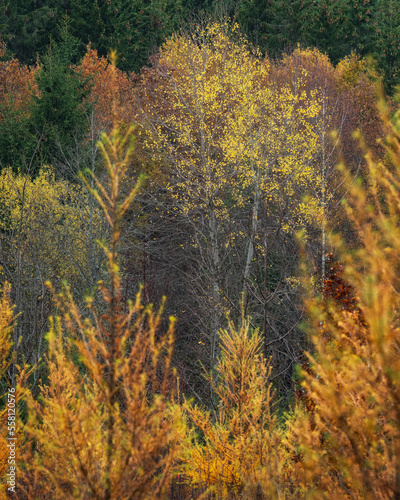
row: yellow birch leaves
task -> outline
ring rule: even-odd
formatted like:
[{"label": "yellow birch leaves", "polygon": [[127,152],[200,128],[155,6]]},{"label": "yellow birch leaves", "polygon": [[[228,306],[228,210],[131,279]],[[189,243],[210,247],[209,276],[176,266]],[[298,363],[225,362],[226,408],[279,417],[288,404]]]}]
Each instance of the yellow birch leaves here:
[{"label": "yellow birch leaves", "polygon": [[238,35],[238,27],[215,23],[197,31],[193,36],[175,36],[164,44],[154,69],[144,74],[141,83],[141,101],[142,117],[147,125],[148,143],[157,157],[170,165],[171,179],[168,186],[182,212],[187,214],[212,206],[218,218],[225,218],[233,202],[236,209],[242,208],[258,189],[265,202],[286,203],[288,198],[294,222],[286,222],[287,229],[309,220],[311,212],[300,201],[308,186],[321,182],[311,163],[317,148],[317,137],[313,130],[313,122],[320,111],[317,93],[296,92],[288,85],[277,85],[271,76],[270,63],[257,52],[253,53],[247,41]]}]

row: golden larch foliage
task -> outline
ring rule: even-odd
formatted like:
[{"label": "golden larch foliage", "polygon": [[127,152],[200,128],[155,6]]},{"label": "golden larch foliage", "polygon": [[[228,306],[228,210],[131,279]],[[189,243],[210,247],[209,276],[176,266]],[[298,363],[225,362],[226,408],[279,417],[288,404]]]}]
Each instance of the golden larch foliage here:
[{"label": "golden larch foliage", "polygon": [[269,379],[270,367],[263,357],[261,335],[257,330],[252,332],[247,321],[237,330],[230,321],[228,329],[220,332],[221,355],[216,366],[216,376],[210,375],[206,377],[213,387],[216,399],[216,409],[213,413],[187,402],[185,408],[193,425],[191,433],[192,445],[187,449],[183,459],[185,476],[190,483],[204,489],[218,499],[237,498],[258,498],[258,495],[266,495],[266,498],[284,498],[290,462],[282,440],[282,433],[273,410],[273,396]]},{"label": "golden larch foliage", "polygon": [[23,485],[24,493],[28,498],[73,498],[122,499],[161,498],[170,479],[185,432],[180,407],[174,404],[175,377],[171,362],[174,334],[174,319],[170,318],[168,329],[162,331],[162,307],[156,313],[151,306],[143,307],[138,293],[135,303],[123,299],[118,252],[121,219],[139,190],[140,183],[122,200],[119,192],[133,151],[132,127],[123,135],[116,126],[110,135],[103,134],[100,144],[109,176],[108,185],[103,184],[92,174],[96,189],[86,186],[102,207],[110,229],[111,241],[101,243],[107,258],[108,276],[106,282],[99,285],[103,300],[100,310],[94,307],[92,297],[86,297],[86,312],[79,310],[68,287],[55,297],[58,314],[52,318],[48,341],[48,383],[40,385],[41,396],[36,402],[32,396],[28,397],[29,417],[25,430],[32,446],[26,452],[24,459],[26,473]]},{"label": "golden larch foliage", "polygon": [[378,161],[367,148],[365,156],[368,167],[368,176],[364,184],[360,178],[354,183],[347,182],[345,209],[355,234],[352,246],[339,235],[333,241],[343,268],[344,277],[353,288],[355,303],[350,307],[344,307],[341,301],[320,298],[308,300],[308,307],[314,321],[312,336],[315,354],[309,357],[311,370],[303,372],[303,386],[315,404],[312,414],[298,415],[292,423],[291,442],[297,445],[294,449],[299,458],[297,462],[297,482],[308,498],[350,499],[400,499],[400,337],[399,322],[400,196],[400,111],[391,119],[387,106],[381,103],[381,111],[385,125],[390,131],[384,142],[386,162]]},{"label": "golden larch foliage", "polygon": [[[7,387],[7,391],[1,396],[4,401],[4,405],[0,412],[0,499],[10,498],[6,488],[12,486],[6,482],[10,479],[7,475],[10,471],[10,466],[16,467],[16,477],[18,478],[19,471],[17,464],[23,445],[23,428],[20,421],[19,414],[20,402],[23,401],[27,393],[27,386],[26,381],[31,372],[26,366],[21,369],[16,367],[14,381],[7,371],[14,361],[13,350],[13,334],[16,323],[16,318],[14,312],[14,307],[11,301],[11,288],[9,283],[5,282],[0,297],[0,379],[2,382],[2,388]],[[13,455],[11,456],[10,445],[13,445]]]},{"label": "golden larch foliage", "polygon": [[[14,326],[14,315],[13,308],[10,297],[10,285],[6,283],[4,284],[0,301],[0,376],[3,378],[11,360],[10,358],[11,350],[13,344],[12,339],[12,334]],[[7,408],[5,405],[0,414],[1,429],[0,436],[0,477],[3,478],[7,471],[8,467],[8,462],[9,450],[7,446],[8,442],[6,438],[8,434],[7,427]]]}]

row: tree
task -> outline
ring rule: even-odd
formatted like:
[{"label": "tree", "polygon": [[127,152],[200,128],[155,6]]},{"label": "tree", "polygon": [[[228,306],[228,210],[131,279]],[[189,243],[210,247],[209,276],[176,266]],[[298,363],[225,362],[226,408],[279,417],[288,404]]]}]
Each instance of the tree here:
[{"label": "tree", "polygon": [[87,318],[80,312],[68,288],[54,298],[61,315],[52,319],[49,335],[49,384],[41,386],[41,401],[29,397],[29,419],[25,430],[33,445],[25,456],[26,480],[24,487],[28,496],[53,494],[56,498],[92,496],[105,499],[130,498],[161,498],[168,483],[184,433],[184,426],[173,397],[175,386],[174,373],[170,365],[172,353],[174,319],[170,318],[169,327],[165,333],[160,332],[161,310],[156,313],[151,307],[142,307],[139,292],[135,302],[125,302],[122,293],[118,256],[121,220],[138,192],[139,184],[122,200],[120,194],[133,146],[131,127],[123,136],[116,126],[110,136],[103,135],[100,146],[109,176],[109,183],[105,186],[92,174],[97,189],[87,186],[102,208],[111,232],[109,243],[101,243],[107,259],[108,281],[99,285],[104,303],[96,313],[92,296],[86,296]]},{"label": "tree", "polygon": [[400,54],[399,48],[400,44],[400,3],[396,0],[383,1],[379,0],[376,3],[374,21],[374,26],[375,30],[373,40],[375,49],[374,56],[378,62],[379,67],[383,70],[384,76],[384,82],[387,89],[391,92],[395,91],[395,86],[400,82],[399,75],[398,61]]},{"label": "tree", "polygon": [[366,150],[365,156],[368,166],[368,176],[365,182],[346,183],[348,191],[345,206],[346,213],[352,224],[356,237],[352,248],[339,236],[334,239],[335,248],[344,268],[344,279],[353,287],[355,300],[345,303],[341,300],[310,299],[308,303],[314,322],[312,337],[315,354],[309,357],[311,371],[303,373],[303,385],[316,405],[312,415],[304,415],[295,427],[297,450],[300,455],[298,480],[304,488],[312,488],[315,498],[400,498],[400,407],[398,306],[398,282],[397,269],[399,241],[399,175],[400,169],[399,146],[399,110],[391,120],[387,106],[381,103],[381,111],[389,133],[384,141],[386,156],[384,161],[376,160],[370,151]]},{"label": "tree", "polygon": [[282,438],[273,409],[273,396],[269,380],[270,370],[262,353],[262,338],[258,331],[251,331],[246,321],[237,330],[230,321],[228,330],[221,331],[221,353],[216,368],[218,374],[216,386],[212,376],[206,377],[213,386],[220,402],[214,415],[205,410],[187,403],[186,410],[193,424],[192,444],[188,449],[184,461],[185,476],[191,483],[204,488],[217,499],[234,498],[254,498],[263,495],[275,498],[284,498],[284,473],[285,451],[282,445]]},{"label": "tree", "polygon": [[[38,92],[36,80],[37,67],[29,67],[20,63],[17,59],[6,59],[0,63],[0,164],[2,168],[11,166],[15,170],[23,171],[27,169],[37,146],[37,141],[31,132],[29,119],[30,115],[30,107],[34,96]],[[5,43],[0,51],[0,55],[4,55],[6,51]]]},{"label": "tree", "polygon": [[123,123],[128,124],[133,121],[133,98],[131,84],[126,74],[122,71],[113,67],[105,57],[99,57],[98,53],[88,45],[87,50],[80,64],[73,69],[77,75],[81,75],[87,83],[88,99],[91,105],[89,113],[93,114],[94,126],[93,134],[96,140],[102,131],[108,131],[112,129],[113,113],[113,106],[116,102],[118,112],[117,121]]},{"label": "tree", "polygon": [[[87,82],[80,74],[71,67],[70,53],[72,49],[73,41],[66,31],[65,38],[63,45],[51,44],[39,70],[37,74],[38,95],[34,96],[30,119],[32,128],[37,137],[41,138],[38,154],[40,159],[35,164],[52,164],[62,159],[68,149],[74,144],[75,140],[83,141],[87,129],[86,112],[88,107],[87,98],[88,93]],[[64,176],[71,180],[71,173],[65,171]]]},{"label": "tree", "polygon": [[[252,315],[254,325],[260,325],[264,340],[265,358],[272,356],[274,375],[279,375],[283,391],[290,389],[292,369],[301,349],[302,337],[296,329],[301,313],[296,303],[295,277],[297,272],[296,244],[293,235],[300,228],[306,229],[307,233],[317,224],[312,210],[321,210],[320,193],[322,189],[321,174],[314,162],[318,149],[318,137],[315,126],[319,120],[321,101],[318,87],[306,90],[306,82],[309,77],[309,67],[301,70],[296,83],[276,78],[277,66],[264,60],[264,70],[259,71],[250,92],[238,102],[235,116],[228,121],[231,132],[228,144],[224,144],[224,151],[241,175],[241,186],[244,202],[242,207],[238,206],[233,217],[238,229],[234,237],[234,257],[229,260],[225,291],[231,304],[237,302],[233,295],[243,293],[246,314]],[[242,281],[239,292],[233,281],[239,274]],[[304,203],[303,197],[308,193],[308,202]]]},{"label": "tree", "polygon": [[302,0],[297,0],[293,1],[288,4],[279,0],[265,0],[261,1],[249,0],[244,0],[239,3],[238,8],[238,20],[242,29],[248,36],[252,43],[270,58],[278,58],[286,51],[290,52],[296,45],[304,40],[304,32],[307,21],[306,10],[309,2]]},{"label": "tree", "polygon": [[252,273],[257,266],[255,247],[263,256],[260,216],[267,213],[279,221],[280,228],[290,233],[308,217],[305,205],[294,201],[300,199],[314,172],[309,163],[316,139],[309,126],[318,109],[318,101],[300,92],[292,92],[288,85],[274,88],[270,79],[270,63],[252,55],[247,41],[237,35],[237,28],[215,23],[199,29],[193,37],[175,37],[166,43],[153,69],[144,72],[138,88],[141,94],[139,119],[148,137],[148,145],[154,157],[169,168],[171,180],[167,186],[169,197],[164,210],[186,223],[192,239],[188,251],[197,253],[197,268],[192,278],[196,290],[194,294],[206,341],[207,365],[214,366],[218,350],[218,332],[223,320],[224,307],[239,305],[241,293],[251,287]]},{"label": "tree", "polygon": [[373,2],[369,0],[358,2],[357,0],[318,0],[315,2],[307,2],[307,6],[305,10],[305,35],[306,43],[311,46],[316,47],[323,52],[327,53],[334,64],[344,57],[350,55],[353,50],[364,56],[368,54],[371,49],[373,34]]},{"label": "tree", "polygon": [[[378,115],[375,104],[375,89],[376,74],[365,60],[354,54],[341,60],[335,68],[327,56],[315,49],[297,49],[291,54],[286,54],[275,68],[275,77],[278,84],[283,82],[294,88],[299,88],[308,95],[314,93],[320,105],[319,109],[313,121],[312,128],[317,138],[312,162],[314,170],[318,173],[319,181],[310,185],[310,195],[319,200],[321,211],[318,223],[309,229],[308,250],[323,283],[326,268],[325,257],[331,247],[328,226],[333,230],[344,227],[345,215],[339,204],[344,194],[342,179],[336,167],[341,158],[345,161],[353,178],[364,172],[365,164],[362,151],[357,141],[351,135],[357,127],[372,145],[382,133],[382,123]],[[378,149],[374,146],[374,153],[381,154]]]},{"label": "tree", "polygon": [[[92,206],[87,192],[78,186],[63,180],[56,181],[50,169],[42,169],[34,180],[27,174],[15,174],[9,169],[4,169],[0,176],[0,263],[1,269],[0,282],[9,281],[12,285],[12,299],[18,315],[18,321],[14,330],[15,358],[12,371],[15,375],[15,366],[24,362],[34,365],[39,361],[45,348],[44,336],[47,326],[48,317],[53,309],[50,296],[45,286],[46,280],[51,280],[58,291],[63,280],[68,279],[75,298],[81,298],[86,290],[93,290],[97,282],[103,275],[102,265],[104,258],[99,250],[94,247],[94,240],[103,237],[106,232],[98,209]],[[38,382],[37,372],[34,381]]]},{"label": "tree", "polygon": [[101,0],[91,1],[71,0],[69,15],[72,21],[73,34],[86,45],[91,42],[94,49],[98,51],[101,56],[106,56],[111,48],[116,50],[119,55],[119,64],[121,69],[128,72],[139,71],[147,62],[148,58],[154,54],[166,37],[171,35],[177,24],[182,9],[180,1],[160,0],[149,2],[122,0],[115,0],[107,1]]},{"label": "tree", "polygon": [[[184,218],[190,228],[193,243],[198,249],[201,260],[203,279],[201,296],[209,299],[207,306],[210,312],[208,325],[204,330],[209,337],[210,364],[215,364],[218,348],[218,334],[221,314],[220,269],[222,259],[221,250],[225,245],[221,243],[229,217],[228,201],[229,193],[235,196],[236,176],[221,148],[221,138],[230,132],[227,128],[227,116],[234,112],[234,102],[236,97],[232,89],[242,83],[247,91],[252,74],[246,73],[253,65],[246,47],[229,41],[226,31],[227,27],[215,24],[197,32],[194,38],[176,37],[167,42],[154,69],[145,73],[142,82],[141,121],[145,125],[152,143],[152,148],[159,156],[160,160],[171,165],[171,181],[168,188],[171,193],[173,205],[171,209],[176,215]],[[170,104],[166,107],[166,97]]]}]

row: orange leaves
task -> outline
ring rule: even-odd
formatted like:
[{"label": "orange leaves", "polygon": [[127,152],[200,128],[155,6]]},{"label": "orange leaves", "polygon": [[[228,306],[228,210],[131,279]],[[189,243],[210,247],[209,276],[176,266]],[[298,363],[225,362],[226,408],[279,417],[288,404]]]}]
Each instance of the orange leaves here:
[{"label": "orange leaves", "polygon": [[86,53],[81,63],[75,69],[89,80],[88,84],[91,88],[89,100],[94,105],[95,119],[95,127],[96,133],[105,130],[109,130],[113,124],[113,103],[116,102],[117,122],[130,123],[133,121],[133,94],[130,81],[125,73],[119,70],[104,57],[99,57],[96,50],[93,50],[89,45]]},{"label": "orange leaves", "polygon": [[[354,322],[358,328],[365,327],[367,326],[364,315],[359,306],[359,298],[354,287],[347,282],[345,278],[344,266],[334,261],[332,253],[328,258],[327,263],[328,269],[322,291],[325,299],[327,300],[328,305],[332,299],[334,302],[334,307],[343,312],[347,323]],[[338,322],[338,326],[342,329],[346,323]],[[325,331],[324,336],[329,339],[329,334]]]},{"label": "orange leaves", "polygon": [[315,49],[301,49],[298,47],[290,55],[286,54],[283,56],[282,61],[273,68],[275,77],[280,84],[288,82],[294,88],[304,90],[309,94],[311,90],[322,89],[326,84],[330,84],[333,78],[334,68],[328,56]]},{"label": "orange leaves", "polygon": [[[12,59],[7,61],[0,61],[0,110],[3,105],[7,106],[12,105],[19,109],[24,113],[28,113],[30,98],[38,92],[35,76],[38,70],[37,66],[31,68],[22,64],[16,59]],[[0,120],[5,119],[0,112]]]}]

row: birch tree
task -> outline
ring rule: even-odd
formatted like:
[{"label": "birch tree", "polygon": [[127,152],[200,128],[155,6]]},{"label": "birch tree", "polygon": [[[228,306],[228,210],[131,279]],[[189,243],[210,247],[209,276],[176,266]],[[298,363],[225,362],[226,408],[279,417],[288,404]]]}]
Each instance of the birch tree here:
[{"label": "birch tree", "polygon": [[[261,242],[271,236],[265,226],[262,230],[259,221],[261,214],[265,212],[279,220],[280,228],[291,235],[311,217],[311,205],[319,201],[311,198],[307,205],[301,199],[311,183],[319,182],[311,163],[316,147],[317,137],[310,124],[320,109],[317,97],[300,91],[293,91],[289,85],[276,87],[271,78],[271,63],[252,50],[247,41],[239,36],[236,27],[214,24],[197,30],[193,36],[178,36],[169,40],[162,49],[153,69],[144,72],[138,86],[141,110],[139,117],[151,155],[168,166],[170,180],[166,187],[169,197],[169,212],[185,220],[192,235],[192,248],[197,252],[199,264],[193,282],[202,285],[200,309],[200,314],[209,321],[205,332],[208,338],[210,366],[214,365],[218,350],[218,330],[223,324],[223,313],[229,307],[238,307],[241,293],[248,294],[256,264],[255,252],[263,254]],[[238,272],[233,274],[231,266],[232,255],[236,255]],[[251,222],[242,224],[244,214]],[[221,283],[228,283],[228,289]],[[266,324],[263,332],[266,337]]]},{"label": "birch tree", "polygon": [[197,249],[202,268],[200,272],[205,274],[203,294],[210,297],[207,308],[210,322],[208,331],[211,365],[215,363],[218,347],[218,337],[223,309],[220,286],[220,275],[224,252],[228,240],[227,236],[230,216],[230,198],[236,206],[241,203],[239,172],[224,152],[222,146],[223,138],[231,133],[227,118],[234,113],[243,93],[249,95],[257,63],[251,56],[246,42],[236,43],[229,38],[227,25],[214,24],[199,30],[192,36],[171,38],[164,46],[154,69],[145,74],[141,83],[141,121],[145,124],[148,137],[148,145],[161,161],[169,163],[171,180],[166,187],[171,194],[172,210],[176,215],[185,219],[191,230],[193,244]]}]

